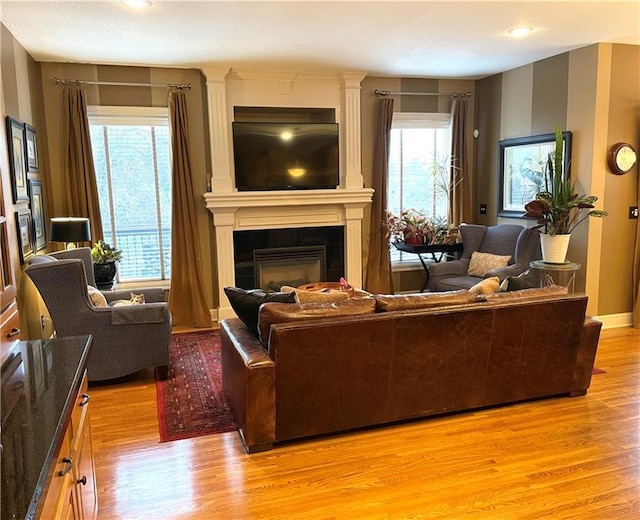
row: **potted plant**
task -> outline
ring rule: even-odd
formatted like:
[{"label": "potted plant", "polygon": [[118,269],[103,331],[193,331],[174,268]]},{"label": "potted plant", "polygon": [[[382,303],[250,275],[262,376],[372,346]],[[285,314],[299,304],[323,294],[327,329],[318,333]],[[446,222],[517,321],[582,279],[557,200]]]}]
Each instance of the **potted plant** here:
[{"label": "potted plant", "polygon": [[568,176],[563,174],[563,143],[562,130],[556,126],[555,135],[555,151],[548,155],[546,167],[544,173],[544,190],[537,193],[536,198],[525,205],[525,218],[537,218],[539,227],[545,227],[545,233],[541,234],[541,246],[544,261],[550,263],[564,263],[571,233],[577,226],[591,216],[596,217],[604,217],[608,215],[606,211],[593,209],[598,197],[578,194],[575,185]]},{"label": "potted plant", "polygon": [[410,245],[435,244],[442,244],[455,242],[456,235],[455,230],[448,222],[446,218],[442,217],[430,218],[415,209],[404,210],[398,215],[388,211],[385,225],[389,231],[392,242],[403,242]]},{"label": "potted plant", "polygon": [[100,240],[94,244],[91,250],[91,254],[93,262],[93,267],[96,284],[99,289],[113,289],[115,277],[117,273],[117,268],[116,263],[122,259],[122,251],[119,249],[110,245],[103,240]]}]

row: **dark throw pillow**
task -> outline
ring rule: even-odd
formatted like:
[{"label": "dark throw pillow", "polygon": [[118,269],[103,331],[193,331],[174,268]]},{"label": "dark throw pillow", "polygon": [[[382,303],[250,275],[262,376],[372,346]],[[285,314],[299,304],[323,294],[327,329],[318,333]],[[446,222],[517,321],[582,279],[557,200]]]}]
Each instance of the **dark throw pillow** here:
[{"label": "dark throw pillow", "polygon": [[266,293],[259,289],[247,290],[235,287],[225,287],[224,291],[234,311],[238,317],[247,327],[257,339],[259,338],[258,325],[258,313],[260,305],[267,302],[296,303],[295,293],[291,292],[282,292]]}]

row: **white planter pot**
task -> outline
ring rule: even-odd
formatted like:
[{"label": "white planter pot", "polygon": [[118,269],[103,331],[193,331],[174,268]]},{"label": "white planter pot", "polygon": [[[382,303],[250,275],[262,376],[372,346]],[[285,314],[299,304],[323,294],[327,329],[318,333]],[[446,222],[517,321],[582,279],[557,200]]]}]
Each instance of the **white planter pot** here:
[{"label": "white planter pot", "polygon": [[561,234],[555,235],[541,234],[540,239],[543,261],[547,263],[558,264],[566,263],[565,262],[571,234]]}]

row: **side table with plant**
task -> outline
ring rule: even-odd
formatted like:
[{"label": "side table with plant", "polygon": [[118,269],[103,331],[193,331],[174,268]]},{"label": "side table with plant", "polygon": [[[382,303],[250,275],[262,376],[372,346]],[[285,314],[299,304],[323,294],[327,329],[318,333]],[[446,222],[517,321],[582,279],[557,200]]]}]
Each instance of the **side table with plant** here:
[{"label": "side table with plant", "polygon": [[425,245],[454,243],[458,234],[454,226],[450,225],[445,217],[431,218],[414,209],[404,210],[398,215],[388,211],[385,226],[389,231],[391,242],[403,242],[409,245]]},{"label": "side table with plant", "polygon": [[112,289],[115,284],[115,279],[117,272],[117,264],[122,258],[122,251],[119,249],[110,245],[103,240],[100,240],[94,244],[91,250],[91,254],[93,262],[93,267],[96,284],[99,289]]},{"label": "side table with plant", "polygon": [[555,151],[548,155],[546,167],[544,173],[544,190],[537,193],[536,198],[525,205],[525,218],[537,218],[539,228],[544,227],[544,233],[540,235],[543,260],[548,263],[560,264],[565,262],[571,232],[589,217],[604,217],[608,215],[606,211],[593,209],[598,197],[577,194],[575,184],[563,171],[563,140],[561,127],[555,127]]}]

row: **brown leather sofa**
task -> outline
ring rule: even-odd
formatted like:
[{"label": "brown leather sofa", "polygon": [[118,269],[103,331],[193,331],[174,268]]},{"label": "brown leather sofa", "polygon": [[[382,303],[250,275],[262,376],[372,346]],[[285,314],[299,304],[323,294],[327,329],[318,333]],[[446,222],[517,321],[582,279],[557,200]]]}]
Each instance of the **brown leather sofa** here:
[{"label": "brown leather sofa", "polygon": [[[586,316],[587,296],[580,294],[559,294],[538,288],[484,297],[475,295],[473,303],[445,300],[435,307],[419,309],[419,297],[378,296],[374,304],[376,312],[352,316],[321,317],[316,309],[297,321],[286,321],[286,313],[297,314],[305,305],[268,303],[260,307],[260,322],[268,349],[236,318],[221,321],[223,380],[224,390],[247,452],[271,449],[274,443],[359,428],[546,397],[584,395],[589,387],[601,326],[599,321]],[[280,317],[266,327],[265,318],[274,313]]]}]

